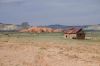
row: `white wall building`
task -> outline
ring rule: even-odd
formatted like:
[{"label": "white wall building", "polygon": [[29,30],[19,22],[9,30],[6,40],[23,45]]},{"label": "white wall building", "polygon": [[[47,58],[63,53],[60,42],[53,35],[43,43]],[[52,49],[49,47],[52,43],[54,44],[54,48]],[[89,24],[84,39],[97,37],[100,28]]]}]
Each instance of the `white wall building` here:
[{"label": "white wall building", "polygon": [[12,24],[5,24],[5,28],[4,26],[3,30],[16,30],[17,28],[17,26]]},{"label": "white wall building", "polygon": [[13,24],[6,24],[0,23],[0,30],[17,30],[17,26]]}]

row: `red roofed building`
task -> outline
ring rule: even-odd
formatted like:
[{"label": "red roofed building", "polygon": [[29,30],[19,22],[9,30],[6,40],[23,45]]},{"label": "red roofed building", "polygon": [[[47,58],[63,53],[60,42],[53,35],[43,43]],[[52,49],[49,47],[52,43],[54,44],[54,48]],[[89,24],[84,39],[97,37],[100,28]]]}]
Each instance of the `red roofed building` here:
[{"label": "red roofed building", "polygon": [[85,39],[85,34],[82,28],[71,28],[69,29],[64,32],[64,36],[65,38],[76,39]]}]

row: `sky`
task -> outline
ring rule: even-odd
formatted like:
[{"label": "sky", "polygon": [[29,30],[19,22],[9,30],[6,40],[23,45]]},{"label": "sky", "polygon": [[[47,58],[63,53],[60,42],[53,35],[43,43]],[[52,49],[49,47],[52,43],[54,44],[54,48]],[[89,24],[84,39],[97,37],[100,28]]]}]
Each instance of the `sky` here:
[{"label": "sky", "polygon": [[35,25],[49,25],[53,24],[70,25],[83,25],[96,24],[100,24],[100,0],[0,0],[0,22],[4,23],[21,24],[23,22],[29,22],[29,24],[37,26]]}]

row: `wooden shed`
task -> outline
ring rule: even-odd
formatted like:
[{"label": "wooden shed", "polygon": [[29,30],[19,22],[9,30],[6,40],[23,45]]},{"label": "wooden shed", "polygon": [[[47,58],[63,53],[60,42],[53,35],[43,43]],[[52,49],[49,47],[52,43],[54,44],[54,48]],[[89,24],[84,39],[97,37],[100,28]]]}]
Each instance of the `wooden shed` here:
[{"label": "wooden shed", "polygon": [[83,29],[81,28],[71,28],[65,31],[64,32],[64,36],[65,38],[76,39],[85,39],[85,34]]}]

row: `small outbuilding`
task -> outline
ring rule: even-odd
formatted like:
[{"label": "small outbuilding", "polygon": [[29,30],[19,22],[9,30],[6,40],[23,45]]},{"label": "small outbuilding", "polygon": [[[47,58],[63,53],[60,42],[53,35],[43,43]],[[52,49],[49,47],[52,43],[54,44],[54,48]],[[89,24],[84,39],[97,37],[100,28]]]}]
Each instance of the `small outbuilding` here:
[{"label": "small outbuilding", "polygon": [[81,28],[71,28],[65,31],[64,32],[64,36],[65,38],[74,39],[85,39],[85,33],[83,29]]}]

